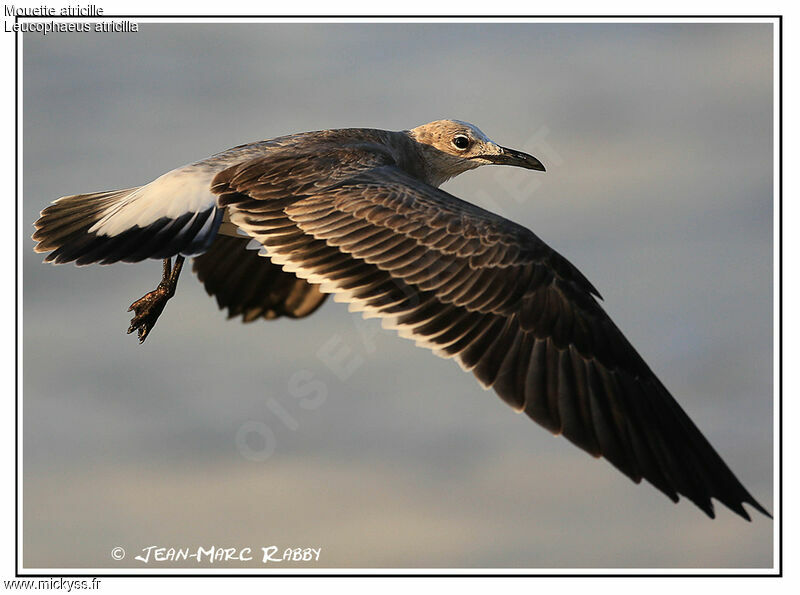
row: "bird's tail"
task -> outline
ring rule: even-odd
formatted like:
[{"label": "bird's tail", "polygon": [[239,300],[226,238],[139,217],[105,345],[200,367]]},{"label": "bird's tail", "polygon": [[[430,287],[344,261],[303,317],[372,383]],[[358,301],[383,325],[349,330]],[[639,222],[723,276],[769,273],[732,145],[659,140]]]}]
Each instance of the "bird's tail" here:
[{"label": "bird's tail", "polygon": [[[144,186],[127,189],[74,195],[62,197],[43,210],[34,225],[36,230],[31,238],[37,242],[35,252],[50,252],[43,260],[57,264],[72,262],[81,265],[93,263],[136,262],[149,258],[166,258],[179,253],[193,254],[205,251],[216,232],[222,218],[222,211],[213,206],[197,211],[188,211],[172,216],[166,214],[142,225],[129,215],[134,202],[143,195]],[[109,221],[115,224],[110,231],[102,226]]]},{"label": "bird's tail", "polygon": [[103,217],[114,205],[123,201],[137,188],[66,196],[58,199],[40,213],[40,217],[34,224],[36,230],[31,239],[38,242],[34,249],[38,253],[50,252],[44,261],[59,263],[69,262],[86,255],[86,245],[92,238],[89,229]]}]

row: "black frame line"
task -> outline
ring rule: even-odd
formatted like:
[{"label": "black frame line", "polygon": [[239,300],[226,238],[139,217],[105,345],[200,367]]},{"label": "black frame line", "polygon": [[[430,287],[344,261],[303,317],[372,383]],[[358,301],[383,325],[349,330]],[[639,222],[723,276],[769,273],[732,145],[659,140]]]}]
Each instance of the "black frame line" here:
[{"label": "black frame line", "polygon": [[[349,21],[367,19],[428,19],[445,21],[504,20],[541,19],[549,21],[585,18],[603,20],[638,19],[666,19],[700,21],[706,19],[750,20],[763,19],[777,21],[778,47],[778,95],[777,99],[778,119],[778,155],[774,156],[778,165],[778,221],[776,229],[778,246],[777,265],[778,299],[778,353],[773,355],[778,357],[778,424],[772,431],[777,432],[778,448],[778,483],[777,502],[780,518],[778,525],[778,573],[622,573],[588,573],[574,574],[562,572],[496,573],[487,572],[441,573],[267,573],[260,572],[214,573],[133,573],[69,574],[19,573],[19,332],[19,268],[20,232],[19,225],[15,225],[15,444],[14,450],[15,488],[15,565],[15,578],[73,577],[78,578],[290,578],[532,578],[536,577],[559,578],[783,578],[783,351],[783,14],[767,15],[762,14],[736,15],[705,14],[661,15],[646,14],[586,15],[565,14],[559,15],[424,15],[362,15],[311,15],[307,14],[287,15],[182,15],[178,14],[158,15],[103,14],[87,16],[69,15],[14,16],[15,25],[21,20],[60,19],[86,20],[91,19],[191,19],[196,20],[273,19],[277,22],[301,19],[329,19],[337,21]],[[19,221],[20,194],[19,185],[19,31],[14,31],[15,84],[15,222]]]}]

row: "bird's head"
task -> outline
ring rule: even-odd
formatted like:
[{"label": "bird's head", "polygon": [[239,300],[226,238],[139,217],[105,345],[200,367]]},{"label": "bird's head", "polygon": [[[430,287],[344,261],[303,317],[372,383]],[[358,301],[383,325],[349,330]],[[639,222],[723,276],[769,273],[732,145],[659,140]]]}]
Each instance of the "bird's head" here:
[{"label": "bird's head", "polygon": [[420,146],[430,170],[431,182],[437,186],[452,177],[482,165],[494,164],[514,166],[541,171],[545,171],[544,165],[536,158],[521,151],[500,146],[489,138],[473,124],[455,120],[438,120],[418,127],[408,131],[409,136]]}]

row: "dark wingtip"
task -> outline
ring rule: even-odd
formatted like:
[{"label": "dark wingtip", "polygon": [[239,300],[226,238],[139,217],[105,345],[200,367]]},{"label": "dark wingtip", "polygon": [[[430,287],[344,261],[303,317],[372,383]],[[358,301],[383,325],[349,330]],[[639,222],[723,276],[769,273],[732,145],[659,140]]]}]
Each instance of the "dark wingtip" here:
[{"label": "dark wingtip", "polygon": [[[774,521],[772,514],[767,511],[763,506],[754,499],[750,499],[745,501],[746,503],[750,505],[756,510],[768,518]],[[745,515],[748,521],[750,519],[745,511]]]}]

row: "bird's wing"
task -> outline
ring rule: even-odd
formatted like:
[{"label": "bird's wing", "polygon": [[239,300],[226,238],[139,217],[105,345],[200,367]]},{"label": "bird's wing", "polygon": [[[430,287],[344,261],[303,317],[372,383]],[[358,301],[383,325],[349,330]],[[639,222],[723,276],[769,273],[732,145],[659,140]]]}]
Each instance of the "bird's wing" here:
[{"label": "bird's wing", "polygon": [[219,234],[205,253],[194,258],[193,269],[209,295],[215,296],[219,307],[228,310],[229,318],[240,316],[244,322],[250,322],[259,318],[271,319],[279,317],[302,318],[311,314],[326,300],[327,294],[320,292],[318,285],[311,284],[293,274],[283,272],[280,267],[259,256],[257,251],[246,249],[249,239],[224,236]]},{"label": "bird's wing", "polygon": [[334,150],[246,162],[219,173],[211,186],[219,196],[218,204],[230,207],[231,221],[263,246],[261,253],[285,269],[350,303],[350,309],[382,318],[384,325],[445,357],[453,357],[486,387],[491,387],[511,406],[595,456],[603,456],[637,483],[643,477],[676,502],[682,493],[713,518],[713,497],[749,520],[743,501],[768,514],[749,494],[596,301],[594,288],[575,267],[526,229],[420,181],[397,168],[387,154],[345,148],[338,153]]}]

